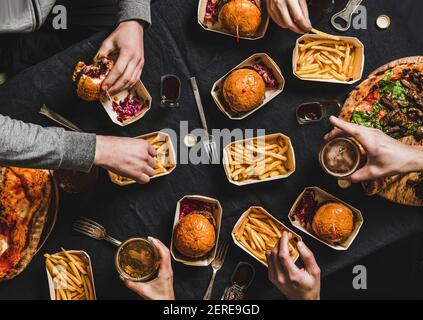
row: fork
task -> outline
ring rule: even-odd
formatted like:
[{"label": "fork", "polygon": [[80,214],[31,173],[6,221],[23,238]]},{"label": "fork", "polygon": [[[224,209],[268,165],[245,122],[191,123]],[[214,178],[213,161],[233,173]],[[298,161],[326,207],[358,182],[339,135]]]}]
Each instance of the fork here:
[{"label": "fork", "polygon": [[59,114],[50,109],[44,104],[42,104],[44,105],[40,108],[39,113],[56,122],[67,128],[76,132],[82,132],[82,130],[70,121]]},{"label": "fork", "polygon": [[74,222],[73,227],[74,230],[94,239],[99,240],[105,240],[117,246],[121,246],[121,242],[110,236],[106,232],[105,228],[96,222],[92,220],[85,217],[81,217],[76,221]]},{"label": "fork", "polygon": [[212,263],[213,274],[210,281],[209,285],[203,298],[203,300],[210,300],[216,275],[223,265],[226,255],[228,251],[229,245],[227,241],[223,241],[218,247],[216,256]]},{"label": "fork", "polygon": [[204,137],[202,140],[205,149],[209,157],[209,161],[213,164],[219,164],[220,160],[217,150],[216,142],[213,136],[209,133],[204,111],[201,100],[200,94],[198,88],[197,82],[195,77],[191,77],[190,80],[195,99],[204,131]]}]

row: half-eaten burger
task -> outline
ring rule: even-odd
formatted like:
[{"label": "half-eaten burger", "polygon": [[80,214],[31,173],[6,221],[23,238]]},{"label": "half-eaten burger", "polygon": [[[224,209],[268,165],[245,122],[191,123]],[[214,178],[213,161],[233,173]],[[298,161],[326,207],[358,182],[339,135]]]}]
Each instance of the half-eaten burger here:
[{"label": "half-eaten burger", "polygon": [[88,101],[96,101],[100,99],[101,90],[101,86],[104,80],[114,65],[113,61],[105,57],[94,57],[92,65],[87,65],[81,61],[78,62],[75,68],[72,76],[72,80],[76,83],[76,87],[77,95],[82,99]]}]

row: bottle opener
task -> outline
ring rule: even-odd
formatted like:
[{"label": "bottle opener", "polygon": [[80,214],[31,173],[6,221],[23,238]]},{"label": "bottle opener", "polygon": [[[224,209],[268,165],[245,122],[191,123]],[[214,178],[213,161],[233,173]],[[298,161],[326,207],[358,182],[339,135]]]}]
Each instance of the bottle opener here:
[{"label": "bottle opener", "polygon": [[[331,19],[331,23],[335,29],[342,32],[347,31],[350,27],[353,13],[356,11],[357,7],[361,4],[363,0],[349,0],[345,8],[339,12],[333,15]],[[346,24],[345,27],[338,23],[337,21],[338,19],[343,21]]]}]

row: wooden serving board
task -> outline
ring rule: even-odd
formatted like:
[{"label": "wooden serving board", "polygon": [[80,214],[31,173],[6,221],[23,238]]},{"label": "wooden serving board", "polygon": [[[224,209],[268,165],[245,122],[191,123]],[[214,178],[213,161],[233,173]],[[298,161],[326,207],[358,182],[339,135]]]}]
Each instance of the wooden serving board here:
[{"label": "wooden serving board", "polygon": [[[385,180],[383,179],[378,180],[378,183],[383,183],[384,185],[382,189],[377,194],[386,199],[400,204],[412,206],[423,206],[423,200],[416,197],[413,189],[407,186],[407,182],[408,180],[417,178],[418,173],[409,173],[411,174],[398,175]],[[378,68],[369,75],[368,79],[378,75],[384,72],[388,69],[404,64],[413,63],[423,63],[423,56],[411,56],[392,61]],[[402,142],[411,145],[423,145],[423,141],[417,142],[412,135],[401,139]],[[350,97],[348,96],[344,104],[345,107]]]}]

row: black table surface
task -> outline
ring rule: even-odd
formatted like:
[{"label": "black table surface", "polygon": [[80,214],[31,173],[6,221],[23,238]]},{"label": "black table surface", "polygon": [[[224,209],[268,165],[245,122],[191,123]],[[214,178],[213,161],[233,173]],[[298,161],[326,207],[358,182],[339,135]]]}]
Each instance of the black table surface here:
[{"label": "black table surface", "polygon": [[[86,131],[127,136],[134,136],[166,128],[179,131],[179,121],[188,120],[190,130],[201,126],[188,78],[196,75],[210,128],[265,128],[267,133],[282,132],[291,137],[296,154],[297,168],[295,173],[287,179],[241,187],[230,184],[225,175],[222,165],[179,165],[170,175],[153,180],[150,184],[121,187],[112,184],[103,170],[95,187],[87,193],[75,195],[61,193],[59,217],[53,232],[43,248],[24,272],[15,279],[0,284],[0,299],[49,299],[43,252],[57,252],[61,248],[86,250],[92,260],[98,299],[126,299],[137,298],[119,279],[113,263],[115,248],[107,243],[90,239],[72,231],[71,224],[79,215],[90,217],[104,225],[111,235],[122,240],[135,236],[155,236],[169,246],[176,204],[183,195],[196,194],[209,196],[219,200],[223,208],[221,237],[230,240],[230,231],[242,212],[252,205],[262,206],[284,223],[290,226],[287,214],[295,199],[306,186],[318,186],[360,209],[364,218],[364,225],[348,251],[336,251],[300,232],[304,240],[314,252],[324,276],[353,264],[363,257],[391,243],[423,230],[423,213],[421,208],[401,206],[377,197],[366,197],[358,184],[344,191],[338,187],[336,181],[323,173],[317,161],[317,152],[322,143],[322,135],[331,129],[327,121],[308,126],[298,126],[293,111],[302,102],[330,99],[344,100],[347,93],[355,86],[302,81],[293,76],[291,64],[292,52],[297,34],[277,28],[272,22],[263,40],[238,42],[232,38],[205,31],[197,24],[197,0],[155,1],[152,7],[153,25],[145,34],[145,63],[142,80],[153,97],[153,107],[142,120],[126,127],[119,127],[112,123],[103,108],[96,103],[86,103],[77,98],[69,76],[77,59],[89,60],[96,52],[101,39],[97,36],[22,72],[0,87],[1,113],[20,119],[44,125],[53,124],[36,113],[42,102],[70,119]],[[349,30],[346,35],[358,37],[365,44],[365,58],[364,77],[381,65],[397,58],[423,54],[419,1],[372,0],[363,2],[367,8],[367,30]],[[280,67],[286,80],[285,91],[260,110],[242,121],[231,121],[215,105],[210,94],[213,82],[244,59],[257,52],[267,52]],[[231,245],[227,260],[217,277],[213,297],[220,298],[237,261],[251,262],[256,268],[256,277],[249,292],[250,298],[265,299],[281,298],[281,294],[268,282],[266,269],[235,245]],[[178,299],[202,299],[211,275],[211,267],[192,267],[173,261],[175,293]],[[173,109],[163,109],[158,106],[161,74],[176,73],[182,81],[181,107]],[[390,15],[392,22],[391,27],[386,31],[377,30],[374,19],[381,14]],[[333,33],[327,16],[313,25],[319,29]],[[340,10],[346,1],[337,1],[335,10]],[[380,264],[389,268],[389,257]]]}]

